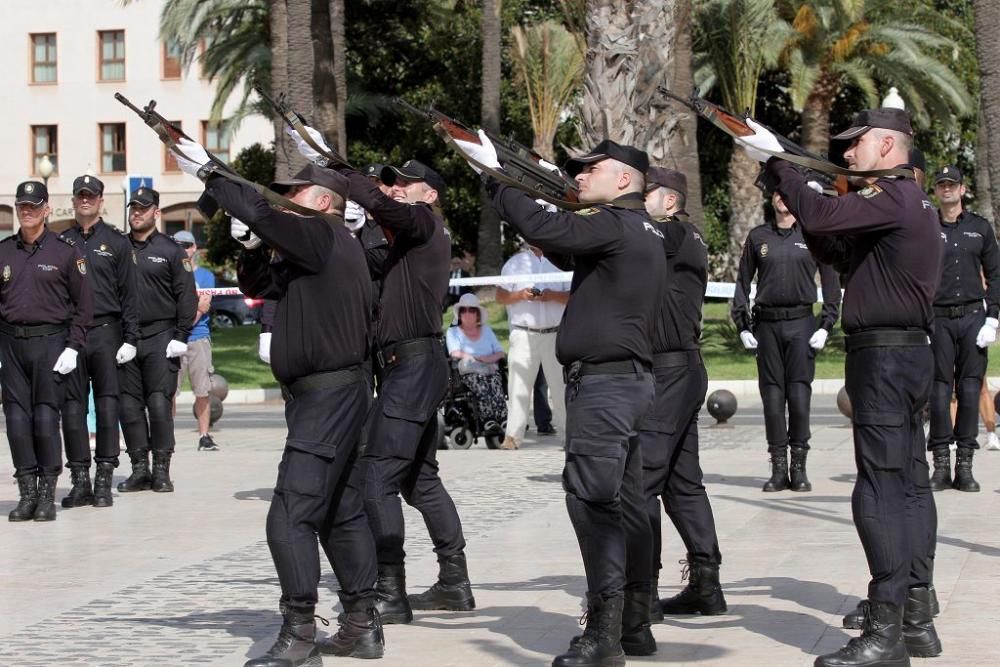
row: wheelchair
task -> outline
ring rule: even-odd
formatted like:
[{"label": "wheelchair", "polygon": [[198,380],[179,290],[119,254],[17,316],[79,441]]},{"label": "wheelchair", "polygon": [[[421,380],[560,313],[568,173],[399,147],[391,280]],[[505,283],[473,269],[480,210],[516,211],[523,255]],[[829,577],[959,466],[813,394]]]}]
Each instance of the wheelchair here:
[{"label": "wheelchair", "polygon": [[[480,416],[472,389],[466,384],[458,368],[458,360],[450,359],[450,376],[449,389],[438,411],[438,449],[469,449],[482,437],[488,449],[498,449],[505,436],[506,422],[486,421]],[[508,373],[506,359],[497,362],[505,401],[507,398],[507,381]]]}]

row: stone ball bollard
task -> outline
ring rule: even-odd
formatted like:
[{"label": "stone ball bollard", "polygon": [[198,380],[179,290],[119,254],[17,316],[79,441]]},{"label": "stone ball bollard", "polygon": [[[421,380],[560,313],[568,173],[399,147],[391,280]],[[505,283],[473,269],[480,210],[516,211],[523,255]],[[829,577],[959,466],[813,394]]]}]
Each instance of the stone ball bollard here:
[{"label": "stone ball bollard", "polygon": [[212,373],[210,376],[210,386],[209,395],[217,397],[220,401],[224,401],[227,398],[229,391],[228,381],[222,376],[216,373]]},{"label": "stone ball bollard", "polygon": [[836,400],[838,409],[843,415],[849,419],[852,419],[853,413],[851,402],[845,386],[842,386],[838,393]]},{"label": "stone ball bollard", "polygon": [[736,413],[738,404],[736,397],[733,393],[725,389],[719,389],[711,393],[706,400],[707,409],[709,413],[717,422],[715,426],[727,425],[727,420]]}]

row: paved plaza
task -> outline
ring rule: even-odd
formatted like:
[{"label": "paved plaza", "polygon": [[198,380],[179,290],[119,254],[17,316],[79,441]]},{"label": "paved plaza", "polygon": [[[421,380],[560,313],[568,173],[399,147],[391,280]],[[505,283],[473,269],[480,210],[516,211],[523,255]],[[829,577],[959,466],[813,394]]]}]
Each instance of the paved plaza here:
[{"label": "paved plaza", "polygon": [[[264,538],[264,522],[284,435],[280,405],[228,405],[216,437],[222,451],[198,453],[191,419],[180,420],[174,470],[176,493],[116,495],[114,509],[61,509],[55,523],[0,523],[0,666],[72,665],[117,666],[217,665],[235,667],[269,647],[279,626],[277,581]],[[746,397],[732,428],[702,428],[702,462],[715,513],[724,560],[721,574],[730,614],[716,617],[673,617],[653,628],[660,649],[654,657],[629,660],[629,664],[801,666],[844,643],[852,632],[840,629],[840,616],[854,607],[867,588],[866,564],[850,517],[853,455],[848,421],[835,412],[832,396],[817,396],[810,468],[813,493],[762,494],[759,488],[769,473],[759,406]],[[468,451],[440,451],[442,474],[464,520],[476,613],[418,612],[412,626],[386,626],[387,654],[381,665],[432,666],[547,665],[578,631],[585,584],[579,552],[562,502],[560,441],[529,438],[521,451],[488,451],[480,444]],[[1000,452],[979,452],[974,470],[984,489],[979,494],[936,493],[940,520],[936,580],[942,611],[937,623],[945,654],[926,665],[1000,665],[995,627],[1000,611]],[[407,507],[408,586],[414,593],[434,582],[436,562],[419,515]],[[666,521],[661,596],[679,591],[683,547]],[[9,457],[0,455],[0,509],[5,515],[17,502]],[[317,612],[333,621],[336,582],[325,563]],[[68,490],[69,474],[61,476],[57,500]],[[350,664],[348,659],[326,657],[325,665]],[[125,456],[114,482],[128,474]]]}]

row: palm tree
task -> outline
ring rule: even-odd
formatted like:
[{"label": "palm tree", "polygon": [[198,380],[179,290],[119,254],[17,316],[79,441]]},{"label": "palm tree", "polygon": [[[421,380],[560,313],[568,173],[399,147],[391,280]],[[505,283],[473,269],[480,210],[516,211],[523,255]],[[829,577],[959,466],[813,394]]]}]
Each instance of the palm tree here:
[{"label": "palm tree", "polygon": [[[271,40],[271,85],[269,91],[284,91],[287,87],[288,72],[287,63],[287,0],[269,0],[270,8],[269,16]],[[284,122],[275,116],[272,121],[275,135],[275,177],[281,179],[287,178],[291,175],[290,156],[297,154],[296,146],[284,133]]]},{"label": "palm tree", "polygon": [[[483,0],[481,21],[482,31],[482,79],[481,126],[488,131],[499,133],[501,109],[500,100],[502,79],[501,62],[501,42],[502,38],[501,15],[501,0]],[[478,230],[477,249],[477,271],[480,275],[498,273],[502,262],[502,248],[499,217],[494,208],[488,203],[485,189],[481,188],[480,197],[482,203]]]},{"label": "palm tree", "polygon": [[[980,71],[981,115],[983,122],[980,126],[980,131],[985,130],[988,155],[1000,157],[1000,45],[996,39],[1000,32],[1000,4],[993,0],[974,0],[976,47]],[[994,221],[1000,221],[1000,161],[994,159],[989,162],[989,187]]]},{"label": "palm tree", "polygon": [[906,101],[908,110],[918,125],[927,126],[931,117],[946,118],[967,114],[972,107],[971,99],[961,82],[941,60],[941,53],[951,50],[952,41],[938,31],[945,22],[953,29],[962,30],[959,24],[948,19],[924,0],[779,0],[779,11],[791,24],[793,31],[781,60],[791,75],[789,92],[794,108],[801,112],[803,145],[814,152],[826,152],[829,144],[830,110],[835,97],[845,85],[851,85],[863,91],[869,107],[878,106],[878,81],[894,85]]},{"label": "palm tree", "polygon": [[[790,26],[778,16],[774,0],[698,0],[695,4],[695,43],[700,63],[695,77],[703,93],[713,86],[718,87],[724,106],[737,113],[747,110],[753,116],[757,94],[758,80],[765,67],[775,65],[790,32]],[[729,166],[730,224],[729,252],[725,262],[729,274],[735,277],[743,241],[750,229],[763,223],[762,196],[755,184],[758,166],[740,147],[733,151]]]}]

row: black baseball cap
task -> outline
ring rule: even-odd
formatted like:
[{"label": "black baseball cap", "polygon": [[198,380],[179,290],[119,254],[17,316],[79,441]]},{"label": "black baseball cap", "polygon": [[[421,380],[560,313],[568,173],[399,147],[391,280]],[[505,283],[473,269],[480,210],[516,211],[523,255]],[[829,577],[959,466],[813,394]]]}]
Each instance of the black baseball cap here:
[{"label": "black baseball cap", "polygon": [[434,169],[415,159],[407,160],[401,167],[388,165],[383,167],[381,171],[381,180],[385,185],[392,186],[395,182],[397,176],[410,181],[424,181],[438,192],[439,197],[443,197],[446,189],[446,185],[443,179]]},{"label": "black baseball cap", "polygon": [[377,179],[381,181],[381,175],[385,165],[381,163],[372,163],[367,165],[364,169],[364,175],[371,178]]},{"label": "black baseball cap", "polygon": [[879,128],[897,131],[912,136],[913,131],[909,116],[904,110],[895,108],[881,108],[864,110],[856,114],[850,127],[830,139],[835,140],[848,140],[856,138],[873,128]]},{"label": "black baseball cap", "polygon": [[49,197],[47,189],[43,183],[36,181],[26,181],[19,184],[16,189],[15,198],[15,205],[28,203],[33,206],[37,206],[47,202]]},{"label": "black baseball cap", "polygon": [[939,183],[948,181],[961,184],[963,181],[963,175],[957,166],[953,165],[947,165],[935,174],[934,181],[935,185]]},{"label": "black baseball cap", "polygon": [[912,148],[910,152],[909,161],[909,165],[924,172],[927,172],[926,159],[922,151],[917,148]]},{"label": "black baseball cap", "polygon": [[646,173],[646,190],[650,191],[658,187],[664,187],[676,191],[686,198],[687,196],[687,178],[683,173],[678,171],[656,166],[651,166]]},{"label": "black baseball cap", "polygon": [[142,186],[133,191],[127,206],[138,205],[144,208],[151,206],[158,206],[160,197],[159,192],[149,187]]},{"label": "black baseball cap", "polygon": [[581,172],[586,164],[597,162],[610,158],[626,164],[645,174],[649,169],[649,161],[647,153],[636,148],[622,145],[608,139],[604,139],[587,154],[575,157],[567,161],[565,169],[569,176],[574,177]]},{"label": "black baseball cap", "polygon": [[87,191],[102,197],[104,190],[104,184],[97,177],[88,175],[76,177],[73,183],[72,192],[75,196],[83,191]]},{"label": "black baseball cap", "polygon": [[303,185],[317,185],[328,189],[347,199],[349,191],[349,181],[345,176],[334,170],[321,168],[314,164],[309,163],[292,178],[271,183],[270,189],[279,194],[287,193],[292,187]]}]

